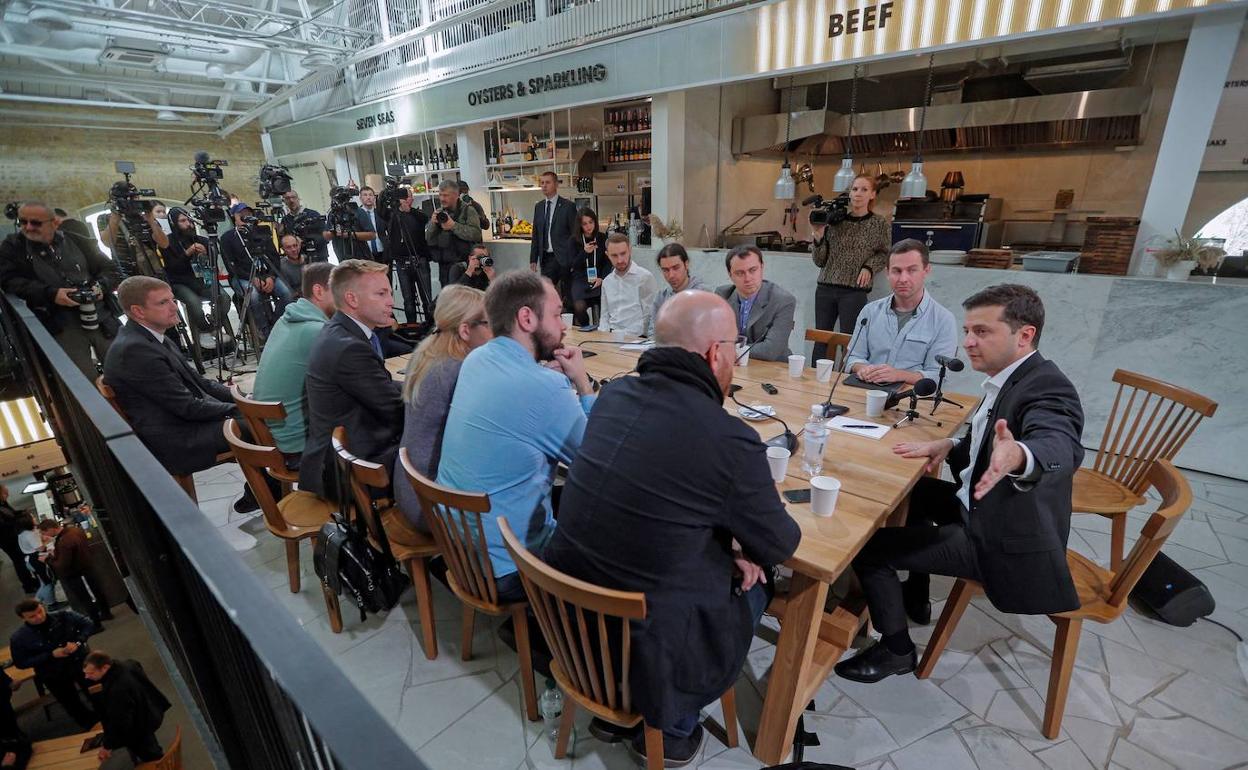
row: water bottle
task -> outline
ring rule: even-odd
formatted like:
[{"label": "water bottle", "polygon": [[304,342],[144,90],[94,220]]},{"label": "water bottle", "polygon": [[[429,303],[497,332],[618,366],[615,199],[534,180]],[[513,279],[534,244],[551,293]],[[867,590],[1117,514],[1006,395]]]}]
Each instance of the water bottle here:
[{"label": "water bottle", "polygon": [[563,709],[563,700],[562,695],[553,679],[546,679],[546,689],[539,699],[538,709],[543,721],[547,738],[553,746],[558,739],[558,732]]},{"label": "water bottle", "polygon": [[811,477],[819,475],[822,470],[822,460],[828,434],[828,430],[824,416],[822,404],[811,405],[811,413],[803,431],[803,441],[802,470]]}]

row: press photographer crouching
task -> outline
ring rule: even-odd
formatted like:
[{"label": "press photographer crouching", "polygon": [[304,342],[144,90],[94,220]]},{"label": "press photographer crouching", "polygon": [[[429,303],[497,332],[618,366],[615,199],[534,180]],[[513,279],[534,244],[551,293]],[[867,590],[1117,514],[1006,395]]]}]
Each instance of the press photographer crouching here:
[{"label": "press photographer crouching", "polygon": [[[191,331],[197,337],[200,349],[215,349],[214,323],[224,323],[229,310],[229,298],[224,292],[217,292],[217,301],[211,322],[205,315],[203,303],[212,301],[212,292],[203,275],[211,276],[208,280],[216,280],[217,265],[210,263],[208,239],[198,234],[195,223],[185,209],[174,207],[168,211],[171,230],[168,247],[162,250],[166,276],[176,298],[185,306]],[[223,330],[223,340],[230,335]]]},{"label": "press photographer crouching", "polygon": [[438,189],[440,208],[427,225],[425,234],[433,257],[439,264],[439,275],[440,287],[451,284],[451,269],[455,264],[466,262],[474,244],[481,243],[483,239],[479,216],[475,208],[461,201],[458,182],[444,179]]},{"label": "press photographer crouching", "polygon": [[293,293],[289,286],[280,276],[278,268],[279,261],[271,228],[257,220],[252,209],[247,204],[239,202],[229,209],[234,219],[235,229],[220,237],[222,253],[238,303],[246,301],[245,314],[254,321],[255,327],[262,340],[266,339],[273,325],[293,298]]},{"label": "press photographer crouching", "polygon": [[26,202],[17,210],[20,232],[9,235],[0,245],[0,288],[22,298],[83,373],[93,381],[98,371],[91,352],[101,363],[119,326],[117,309],[110,294],[120,280],[116,263],[104,256],[93,240],[57,231],[53,208],[42,202]]},{"label": "press photographer crouching", "polygon": [[483,244],[478,244],[473,247],[468,259],[467,265],[456,265],[452,271],[452,283],[469,286],[484,291],[488,288],[495,275],[494,261],[487,247]]}]

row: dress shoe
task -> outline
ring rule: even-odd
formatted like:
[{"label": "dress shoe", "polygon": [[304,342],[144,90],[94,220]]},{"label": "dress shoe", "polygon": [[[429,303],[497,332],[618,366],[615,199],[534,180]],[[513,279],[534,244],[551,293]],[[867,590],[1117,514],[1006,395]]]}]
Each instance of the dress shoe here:
[{"label": "dress shoe", "polygon": [[234,512],[241,514],[251,513],[259,510],[260,506],[249,486],[245,485],[243,494],[233,505]]},{"label": "dress shoe", "polygon": [[[663,765],[666,768],[686,766],[697,756],[702,744],[705,732],[699,723],[690,735],[684,738],[677,738],[663,734]],[[644,766],[646,761],[644,729],[637,732],[628,744],[629,753]]]},{"label": "dress shoe", "polygon": [[643,729],[641,722],[631,727],[623,727],[596,717],[589,722],[588,730],[595,738],[606,743],[617,743],[624,740],[632,738]]},{"label": "dress shoe", "polygon": [[848,660],[842,661],[835,666],[836,675],[849,680],[865,683],[875,683],[891,675],[912,673],[917,667],[917,650],[913,649],[907,654],[900,655],[892,653],[881,643],[877,642]]},{"label": "dress shoe", "polygon": [[912,587],[912,582],[908,580],[902,583],[903,604],[907,617],[917,625],[924,626],[931,624],[931,603],[926,582],[921,586]]}]

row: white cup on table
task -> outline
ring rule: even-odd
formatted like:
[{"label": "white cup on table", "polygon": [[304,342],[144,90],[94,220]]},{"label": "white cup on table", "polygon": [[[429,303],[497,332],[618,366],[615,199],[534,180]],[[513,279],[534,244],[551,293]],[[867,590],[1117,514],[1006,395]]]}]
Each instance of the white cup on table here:
[{"label": "white cup on table", "polygon": [[612,341],[618,343],[623,343],[626,341],[627,335],[624,330],[614,330],[611,332],[612,336]]},{"label": "white cup on table", "polygon": [[788,357],[789,376],[792,378],[801,378],[805,366],[805,356],[800,354],[795,354]]},{"label": "white cup on table", "polygon": [[882,416],[888,398],[890,394],[886,391],[882,390],[872,390],[867,392],[866,397],[866,415],[869,417],[878,417]]},{"label": "white cup on table", "polygon": [[561,315],[562,322],[565,328],[571,329],[573,327],[574,319],[574,314],[570,313],[565,313]]},{"label": "white cup on table", "polygon": [[748,367],[750,357],[749,355],[750,345],[743,345],[735,347],[736,357],[736,366]]},{"label": "white cup on table", "polygon": [[816,365],[816,373],[817,381],[823,383],[830,382],[833,373],[834,361],[830,359],[817,359],[815,363]]},{"label": "white cup on table", "polygon": [[812,512],[818,516],[827,517],[833,514],[841,486],[841,482],[836,478],[828,476],[816,476],[811,478],[811,504]]},{"label": "white cup on table", "polygon": [[791,453],[789,449],[783,447],[769,446],[766,451],[768,461],[772,477],[777,484],[783,482],[787,473],[787,469]]}]

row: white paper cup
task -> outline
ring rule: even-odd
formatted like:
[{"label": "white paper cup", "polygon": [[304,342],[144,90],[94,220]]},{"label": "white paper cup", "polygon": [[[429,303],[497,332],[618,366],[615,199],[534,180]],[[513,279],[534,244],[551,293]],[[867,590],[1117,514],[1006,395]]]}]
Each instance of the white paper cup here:
[{"label": "white paper cup", "polygon": [[574,319],[574,314],[570,313],[565,313],[560,315],[564,326],[564,327],[569,329],[573,327]]},{"label": "white paper cup", "polygon": [[789,376],[792,378],[801,378],[805,366],[805,355],[796,354],[788,356]]},{"label": "white paper cup", "polygon": [[625,331],[621,330],[612,330],[612,340],[618,343],[622,343],[626,341],[627,335]]},{"label": "white paper cup", "polygon": [[749,351],[749,345],[737,347],[735,350],[736,354],[736,365],[743,367],[748,367],[750,358],[748,351]]},{"label": "white paper cup", "polygon": [[882,416],[888,398],[890,394],[886,391],[880,390],[867,391],[866,398],[866,415],[869,417],[878,417]]},{"label": "white paper cup", "polygon": [[816,476],[811,478],[811,507],[814,514],[820,516],[831,516],[834,511],[841,486],[841,482],[836,478],[828,476]]},{"label": "white paper cup", "polygon": [[817,380],[822,383],[830,382],[833,373],[834,361],[830,359],[818,359],[815,363]]},{"label": "white paper cup", "polygon": [[787,448],[781,447],[769,446],[766,451],[767,457],[773,480],[777,483],[783,482],[787,473],[787,469],[791,453]]}]

